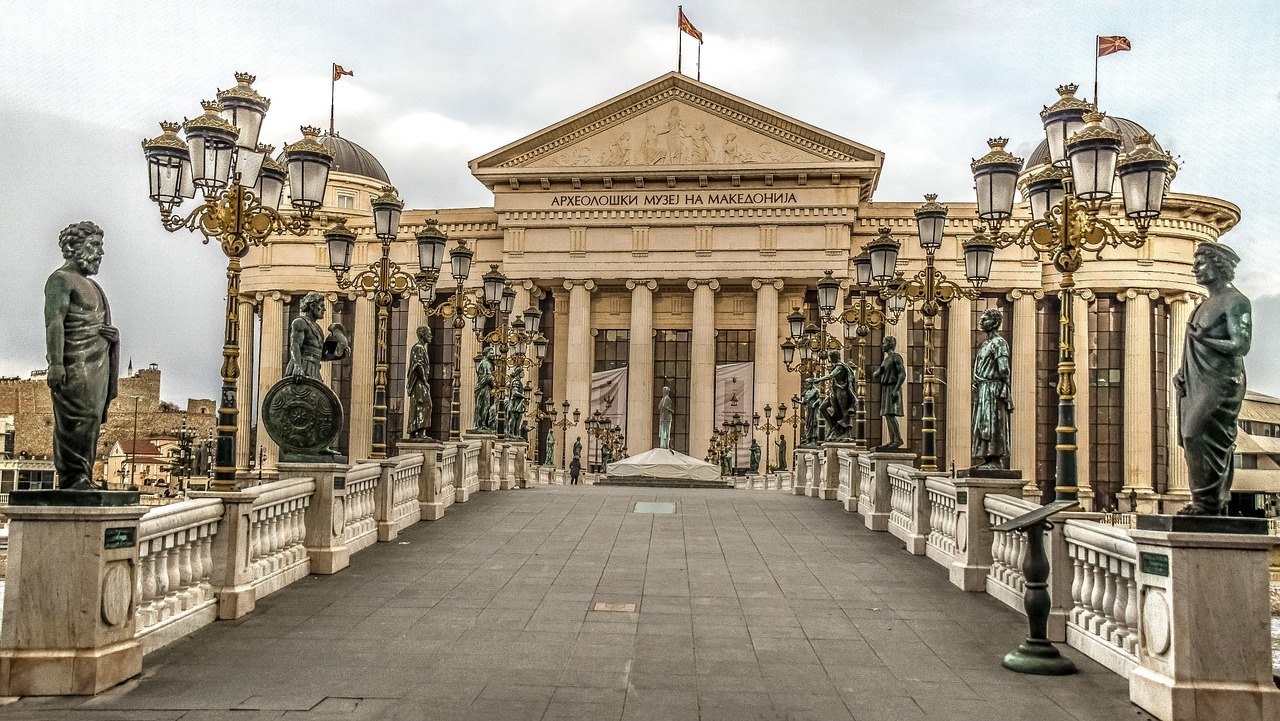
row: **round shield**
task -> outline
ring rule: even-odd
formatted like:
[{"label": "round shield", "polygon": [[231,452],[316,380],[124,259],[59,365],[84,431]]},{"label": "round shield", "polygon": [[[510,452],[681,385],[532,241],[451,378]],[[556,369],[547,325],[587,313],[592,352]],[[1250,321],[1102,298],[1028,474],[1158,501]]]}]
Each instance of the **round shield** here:
[{"label": "round shield", "polygon": [[305,377],[286,377],[272,386],[262,400],[261,417],[269,437],[280,447],[282,452],[294,454],[313,454],[328,450],[339,434],[343,421],[343,410],[339,399],[333,391],[317,379]]}]

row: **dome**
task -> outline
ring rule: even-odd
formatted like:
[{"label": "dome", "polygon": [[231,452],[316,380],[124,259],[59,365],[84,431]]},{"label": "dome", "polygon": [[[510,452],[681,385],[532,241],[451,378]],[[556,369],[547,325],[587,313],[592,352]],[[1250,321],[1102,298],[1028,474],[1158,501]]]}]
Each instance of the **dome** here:
[{"label": "dome", "polygon": [[[327,134],[319,138],[319,142],[334,156],[332,171],[358,175],[388,184],[392,183],[382,164],[368,151],[356,143],[337,135]],[[280,163],[284,164],[283,152],[277,159]]]},{"label": "dome", "polygon": [[[1134,140],[1135,138],[1145,134],[1149,134],[1147,130],[1138,124],[1125,118],[1106,116],[1102,123],[1104,127],[1120,134],[1122,141],[1122,153],[1132,152],[1136,146]],[[1049,163],[1049,153],[1047,140],[1042,139],[1036,148],[1027,158],[1023,166],[1023,171]],[[1160,152],[1165,152],[1161,145],[1153,140],[1151,147]]]}]

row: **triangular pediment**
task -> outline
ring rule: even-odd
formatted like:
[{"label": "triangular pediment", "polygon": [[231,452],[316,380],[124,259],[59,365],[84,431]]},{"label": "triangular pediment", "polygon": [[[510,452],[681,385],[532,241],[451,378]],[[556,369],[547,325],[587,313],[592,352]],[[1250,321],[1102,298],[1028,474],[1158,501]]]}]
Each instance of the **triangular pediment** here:
[{"label": "triangular pediment", "polygon": [[477,175],[504,174],[521,175],[541,170],[592,169],[601,172],[669,170],[739,166],[837,168],[854,166],[877,174],[884,157],[881,152],[759,106],[678,73],[670,73],[648,83],[470,162]]}]

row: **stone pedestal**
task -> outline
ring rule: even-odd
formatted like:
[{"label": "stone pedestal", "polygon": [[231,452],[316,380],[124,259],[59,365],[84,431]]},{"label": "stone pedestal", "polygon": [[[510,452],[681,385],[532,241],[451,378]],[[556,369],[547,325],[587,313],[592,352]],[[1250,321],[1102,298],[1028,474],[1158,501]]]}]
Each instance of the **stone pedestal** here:
[{"label": "stone pedestal", "polygon": [[501,463],[495,463],[495,445],[500,446],[495,437],[486,435],[470,436],[464,435],[464,440],[479,441],[480,443],[477,472],[478,482],[478,491],[490,491],[499,490],[501,486],[501,478],[502,470]]},{"label": "stone pedestal", "polygon": [[[1280,719],[1280,691],[1272,679],[1268,582],[1268,554],[1280,539],[1267,535],[1263,524],[1260,534],[1186,531],[1178,528],[1197,528],[1196,522],[1212,521],[1219,526],[1249,519],[1159,517],[1140,517],[1138,530],[1129,532],[1138,546],[1138,611],[1140,615],[1139,662],[1130,677],[1130,700],[1163,721],[1191,721],[1195,719],[1229,719],[1233,721],[1258,721]],[[1170,519],[1163,530],[1143,530],[1158,519]]]},{"label": "stone pedestal", "polygon": [[841,486],[841,456],[852,452],[856,454],[856,444],[851,442],[830,442],[823,444],[822,449],[824,455],[821,482],[815,495],[824,500],[841,500],[839,494]]},{"label": "stone pedestal", "polygon": [[510,475],[512,487],[524,489],[529,488],[528,455],[528,442],[515,442],[508,444],[508,453],[510,457],[511,471]]},{"label": "stone pedestal", "polygon": [[949,570],[950,579],[953,584],[968,592],[983,592],[986,588],[986,581],[992,561],[991,550],[993,536],[984,503],[985,497],[989,494],[1021,495],[1023,484],[1019,472],[1000,471],[996,477],[977,475],[980,471],[969,469],[955,479],[957,524],[955,558]]},{"label": "stone pedestal", "polygon": [[817,469],[818,459],[822,451],[816,448],[801,448],[796,450],[794,457],[795,471],[795,479],[792,489],[793,495],[809,495],[809,490],[815,483],[814,475]]},{"label": "stone pedestal", "polygon": [[188,494],[191,499],[216,498],[223,503],[223,513],[212,541],[211,555],[213,563],[210,580],[218,599],[218,619],[223,620],[235,620],[253,611],[256,604],[256,591],[252,584],[253,575],[249,565],[248,554],[243,550],[250,548],[250,536],[252,507],[259,494],[255,489],[230,492],[195,492]]},{"label": "stone pedestal", "polygon": [[397,538],[399,529],[394,516],[395,494],[393,475],[397,462],[393,459],[379,459],[380,473],[374,492],[375,510],[374,515],[378,542],[388,542]]},{"label": "stone pedestal", "polygon": [[305,545],[310,559],[310,572],[316,574],[333,574],[347,567],[350,559],[350,551],[344,541],[346,488],[345,484],[348,465],[335,463],[307,463],[281,462],[280,467],[282,477],[309,477],[314,479],[316,488],[306,513]]},{"label": "stone pedestal", "polygon": [[0,636],[0,696],[89,695],[98,693],[141,673],[143,651],[135,636],[139,520],[148,509],[138,505],[109,507],[73,506],[10,506],[1,509],[10,520],[6,586]]},{"label": "stone pedestal", "polygon": [[443,450],[444,444],[431,440],[401,440],[398,445],[400,453],[421,453],[424,458],[419,478],[419,493],[418,498],[422,520],[438,520],[444,516],[446,505],[441,498],[441,485],[439,462],[439,455]]},{"label": "stone pedestal", "polygon": [[472,494],[478,490],[481,464],[487,469],[489,454],[483,439],[488,437],[464,437],[464,441],[455,444],[457,450],[455,460],[455,503],[466,503]]},{"label": "stone pedestal", "polygon": [[860,504],[859,511],[863,514],[865,527],[875,531],[887,531],[891,507],[891,489],[888,476],[888,465],[894,463],[911,465],[916,457],[915,453],[896,451],[871,451],[866,455],[872,466],[871,479],[871,487],[865,494],[869,501],[865,508]]}]

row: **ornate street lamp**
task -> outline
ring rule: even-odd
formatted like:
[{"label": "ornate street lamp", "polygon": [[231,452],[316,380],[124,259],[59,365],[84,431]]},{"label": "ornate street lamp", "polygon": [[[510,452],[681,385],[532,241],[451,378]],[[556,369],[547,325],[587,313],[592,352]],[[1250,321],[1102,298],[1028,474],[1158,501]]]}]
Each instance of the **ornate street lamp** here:
[{"label": "ornate street lamp", "polygon": [[[318,140],[319,129],[302,127],[303,140],[286,146],[284,167],[268,157],[273,148],[256,142],[269,102],[252,88],[255,77],[247,73],[236,73],[237,86],[218,92],[218,102],[202,101],[204,114],[180,124],[161,122],[162,135],[142,142],[149,178],[149,197],[159,205],[162,227],[171,232],[200,230],[205,243],[216,239],[227,258],[227,296],[216,453],[212,490],[229,491],[237,490],[235,455],[238,408],[236,386],[239,375],[239,287],[242,260],[250,246],[263,244],[274,233],[302,235],[308,231],[313,214],[322,202],[333,157]],[[290,202],[296,215],[286,219],[278,210],[285,176],[290,182]],[[204,201],[185,217],[174,213],[184,200],[193,198],[199,189]],[[184,131],[185,141],[176,136],[179,126]]]},{"label": "ornate street lamp", "polygon": [[[785,409],[785,404],[779,405],[777,417],[773,416],[773,409],[771,404],[765,404],[763,416],[758,413],[753,413],[752,420],[752,425],[755,430],[765,433],[766,439],[763,456],[764,460],[764,473],[768,473],[770,458],[772,454],[771,435],[782,430],[781,424]],[[776,420],[777,425],[773,424]]]},{"label": "ornate street lamp", "polygon": [[[1021,160],[1004,151],[1005,138],[989,140],[992,152],[972,163],[973,176],[991,179],[986,187],[979,183],[979,215],[990,227],[991,236],[982,227],[966,245],[966,273],[976,282],[986,282],[990,273],[990,261],[969,263],[969,246],[983,254],[1014,245],[1029,247],[1047,259],[1061,274],[1059,297],[1061,310],[1057,391],[1059,400],[1055,468],[1055,498],[1061,502],[1078,500],[1074,363],[1074,273],[1081,267],[1086,251],[1099,257],[1104,249],[1123,245],[1134,248],[1144,246],[1151,221],[1160,214],[1165,191],[1177,167],[1171,157],[1154,149],[1151,135],[1135,138],[1135,150],[1121,157],[1121,136],[1103,125],[1105,116],[1073,96],[1077,86],[1065,85],[1058,88],[1061,98],[1041,114],[1054,168],[1070,167],[1070,173],[1045,171],[1024,179],[1024,193],[1032,207],[1032,219],[1013,234],[998,231],[1010,214],[982,213],[983,202],[994,208],[1011,208]],[[1118,178],[1126,217],[1137,229],[1125,233],[1099,214],[1111,198]]]},{"label": "ornate street lamp", "polygon": [[433,221],[428,221],[428,227],[418,236],[420,261],[425,260],[431,265],[424,267],[420,275],[419,296],[426,317],[437,316],[450,321],[454,333],[452,364],[450,428],[449,442],[461,442],[461,356],[462,334],[470,318],[476,338],[483,336],[483,322],[485,318],[493,317],[497,311],[497,297],[490,301],[488,285],[479,290],[463,288],[472,267],[473,251],[467,247],[465,239],[460,238],[450,253],[450,272],[455,284],[453,294],[437,305],[431,305],[434,298],[434,282],[440,272],[443,260],[442,249],[447,236],[436,228]]},{"label": "ornate street lamp", "polygon": [[[944,273],[936,267],[935,253],[941,245],[941,230],[947,214],[947,208],[936,202],[936,195],[925,195],[926,203],[916,209],[918,240],[926,255],[926,267],[909,280],[897,275],[880,293],[889,306],[891,323],[909,305],[917,305],[924,321],[923,379],[921,471],[937,471],[935,389],[933,354],[933,330],[936,316],[957,297],[977,298],[976,289],[962,287],[947,279]],[[888,236],[889,228],[881,228],[881,236]]]},{"label": "ornate street lamp", "polygon": [[562,443],[562,468],[567,464],[567,441],[568,439],[567,430],[578,425],[581,418],[581,411],[575,407],[572,412],[572,421],[570,411],[570,404],[567,400],[562,403],[563,417],[557,420],[557,411],[553,408],[550,412],[551,418],[550,425],[561,430],[564,436],[564,443]]},{"label": "ornate street lamp", "polygon": [[896,322],[896,318],[891,319],[868,294],[872,281],[870,254],[865,250],[853,259],[855,282],[858,289],[857,299],[838,318],[844,324],[846,341],[856,343],[858,350],[858,373],[856,387],[855,416],[855,442],[857,450],[867,450],[867,421],[865,408],[867,367],[865,358],[866,342],[872,329],[884,327],[887,322]]}]

